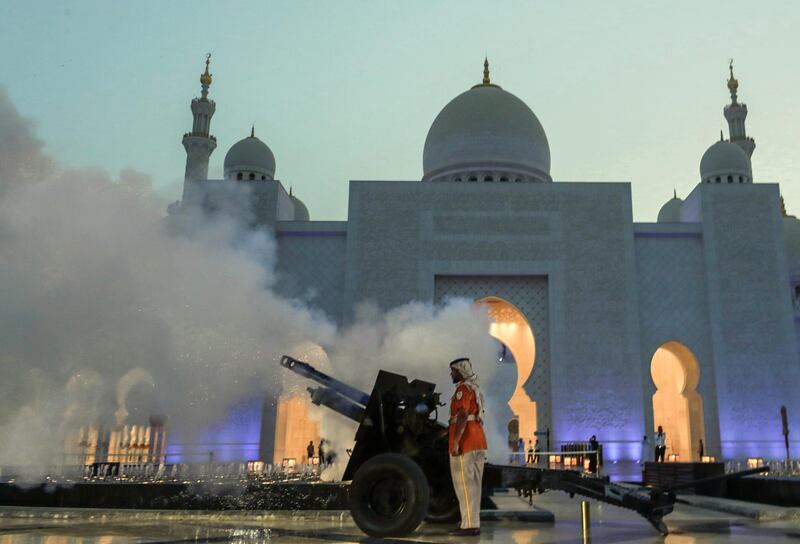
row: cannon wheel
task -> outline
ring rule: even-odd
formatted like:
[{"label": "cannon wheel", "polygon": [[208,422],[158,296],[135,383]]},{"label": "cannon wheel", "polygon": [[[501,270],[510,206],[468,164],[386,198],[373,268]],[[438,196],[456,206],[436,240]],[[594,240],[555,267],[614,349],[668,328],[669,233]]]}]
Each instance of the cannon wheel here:
[{"label": "cannon wheel", "polygon": [[374,537],[405,536],[413,532],[424,519],[429,507],[430,491],[426,477],[419,465],[406,455],[392,453],[384,453],[376,456],[366,462],[357,470],[349,490],[351,514],[357,526],[368,535]]},{"label": "cannon wheel", "polygon": [[458,500],[454,493],[445,493],[441,494],[432,494],[428,510],[425,521],[429,523],[440,524],[447,524],[459,522],[461,518]]}]

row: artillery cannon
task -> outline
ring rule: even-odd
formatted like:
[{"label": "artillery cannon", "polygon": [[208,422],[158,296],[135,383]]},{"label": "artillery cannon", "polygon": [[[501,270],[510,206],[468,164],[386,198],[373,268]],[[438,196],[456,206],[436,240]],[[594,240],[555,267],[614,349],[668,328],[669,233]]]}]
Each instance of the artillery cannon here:
[{"label": "artillery cannon", "polygon": [[[371,537],[408,536],[424,520],[430,523],[453,522],[459,520],[459,510],[450,475],[446,426],[437,420],[440,396],[435,390],[435,384],[419,380],[410,381],[404,376],[380,370],[370,395],[315,369],[306,363],[285,355],[280,359],[280,365],[320,385],[308,388],[313,403],[325,406],[359,423],[353,448],[343,475],[343,481],[351,481],[349,492],[351,514],[358,527]],[[662,534],[668,534],[662,518],[672,512],[676,499],[674,489],[662,489],[616,484],[605,478],[585,476],[575,471],[486,463],[483,475],[484,498],[495,488],[514,488],[527,497],[549,490],[558,490],[591,498],[639,513]],[[705,480],[701,483],[723,478],[730,478],[768,471],[767,466]]]}]

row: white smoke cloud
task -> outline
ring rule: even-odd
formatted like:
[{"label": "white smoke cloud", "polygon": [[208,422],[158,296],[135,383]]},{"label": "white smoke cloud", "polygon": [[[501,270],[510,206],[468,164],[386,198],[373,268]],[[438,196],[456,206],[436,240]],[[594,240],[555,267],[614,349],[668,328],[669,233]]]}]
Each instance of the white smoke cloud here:
[{"label": "white smoke cloud", "polygon": [[[418,302],[392,309],[384,314],[369,304],[360,308],[354,325],[341,333],[331,350],[331,357],[337,376],[369,393],[379,368],[404,375],[411,379],[419,379],[435,383],[445,406],[439,410],[438,420],[444,422],[449,418],[449,400],[454,388],[450,381],[449,361],[465,356],[470,358],[483,392],[486,397],[486,429],[490,450],[490,460],[507,461],[507,438],[504,434],[507,421],[503,421],[504,411],[498,410],[508,399],[488,398],[488,386],[498,374],[497,342],[489,336],[490,317],[485,307],[479,307],[465,299],[453,299],[440,307]],[[349,435],[345,434],[339,441],[346,441]]]},{"label": "white smoke cloud", "polygon": [[[128,169],[115,178],[95,169],[69,170],[45,155],[29,121],[22,118],[0,88],[0,373],[0,465],[44,465],[62,462],[64,434],[81,425],[125,416],[129,376],[145,376],[153,413],[162,413],[192,430],[216,421],[237,401],[280,386],[276,358],[302,342],[312,342],[327,348],[336,375],[368,391],[379,367],[437,383],[448,398],[448,361],[460,356],[471,356],[483,380],[491,380],[495,345],[488,335],[488,315],[461,300],[437,309],[427,304],[412,304],[383,313],[365,307],[354,325],[340,332],[318,312],[273,293],[274,241],[263,232],[243,229],[229,218],[200,218],[190,223],[191,234],[173,232],[163,214],[167,203],[153,192],[147,175]],[[334,419],[324,430],[328,439],[343,442],[352,430]]]},{"label": "white smoke cloud", "polygon": [[0,86],[0,197],[6,191],[15,186],[26,184],[50,174],[54,167],[52,160],[41,152],[44,145],[33,133],[34,122],[21,116],[17,111],[4,89]]},{"label": "white smoke cloud", "polygon": [[[42,153],[42,146],[32,133],[31,124],[20,117],[5,94],[0,94],[0,313],[0,438],[0,464],[44,464],[60,461],[67,416],[70,424],[112,420],[119,407],[115,390],[120,379],[135,368],[152,377],[159,411],[189,427],[198,427],[220,417],[233,401],[271,387],[275,355],[304,339],[327,343],[333,336],[333,326],[310,311],[277,296],[268,288],[272,281],[273,241],[262,232],[245,232],[230,220],[196,221],[191,236],[170,233],[164,213],[167,204],[152,193],[148,176],[125,170],[117,180],[98,170],[66,170]],[[70,379],[75,395],[63,394]],[[79,375],[95,377],[83,384]]]}]

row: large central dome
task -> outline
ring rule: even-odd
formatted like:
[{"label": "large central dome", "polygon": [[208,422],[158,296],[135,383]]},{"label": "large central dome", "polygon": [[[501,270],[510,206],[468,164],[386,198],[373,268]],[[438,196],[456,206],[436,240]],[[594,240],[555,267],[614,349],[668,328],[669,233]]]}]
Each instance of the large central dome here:
[{"label": "large central dome", "polygon": [[488,82],[488,68],[485,72],[484,82],[461,94],[448,103],[435,119],[427,135],[423,157],[424,181],[527,181],[550,182],[550,153],[547,138],[540,122],[528,106],[514,95]]},{"label": "large central dome", "polygon": [[253,127],[250,136],[239,141],[230,148],[224,160],[224,175],[226,179],[249,180],[273,180],[276,168],[275,156],[267,145],[255,136]]}]

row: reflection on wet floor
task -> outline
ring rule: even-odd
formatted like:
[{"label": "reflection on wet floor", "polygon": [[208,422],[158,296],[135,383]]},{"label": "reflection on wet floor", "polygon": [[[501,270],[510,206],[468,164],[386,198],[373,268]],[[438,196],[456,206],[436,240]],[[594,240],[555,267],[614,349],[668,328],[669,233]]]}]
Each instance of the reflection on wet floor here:
[{"label": "reflection on wet floor", "polygon": [[[0,508],[0,544],[167,544],[229,542],[246,544],[263,542],[288,543],[338,542],[343,543],[430,543],[479,541],[476,539],[458,539],[447,535],[450,526],[424,525],[411,538],[388,540],[371,539],[362,534],[347,515],[294,516],[288,513],[262,516],[207,514],[172,512],[127,514],[118,512],[49,510],[46,516],[34,509],[18,510]],[[782,541],[800,543],[800,521],[779,524],[759,523],[752,520],[679,505],[667,519],[671,534],[663,539],[637,514],[607,505],[592,503],[592,544],[630,543],[696,544],[733,542],[753,544]],[[580,502],[558,493],[548,493],[537,499],[538,506],[553,511],[556,523],[530,523],[510,521],[484,522],[480,542],[524,544],[581,544]]]}]

